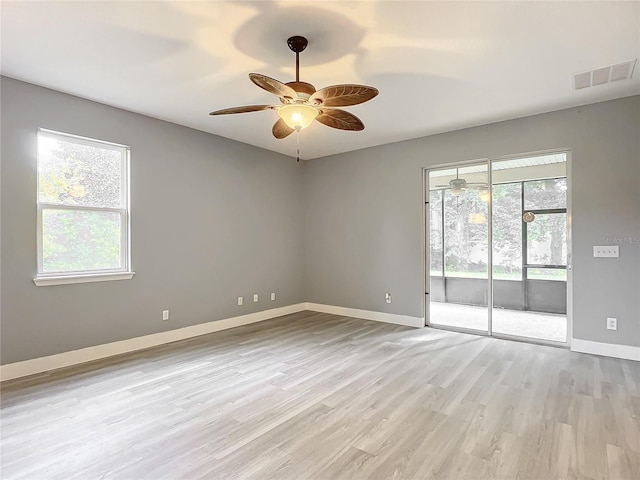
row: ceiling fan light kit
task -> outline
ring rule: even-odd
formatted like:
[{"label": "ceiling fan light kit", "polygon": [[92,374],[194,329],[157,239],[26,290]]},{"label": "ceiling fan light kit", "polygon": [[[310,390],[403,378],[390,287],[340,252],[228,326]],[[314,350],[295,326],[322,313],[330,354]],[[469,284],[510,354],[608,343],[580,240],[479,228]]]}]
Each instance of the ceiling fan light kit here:
[{"label": "ceiling fan light kit", "polygon": [[279,97],[281,105],[257,105],[222,109],[210,113],[210,115],[220,115],[251,112],[265,110],[276,110],[279,117],[272,129],[274,137],[280,139],[285,138],[295,131],[299,131],[310,125],[314,120],[333,128],[351,131],[360,131],[364,129],[364,125],[360,119],[354,115],[337,107],[351,106],[366,102],[379,94],[378,89],[369,86],[350,84],[345,84],[330,86],[316,91],[315,87],[308,83],[299,81],[299,55],[308,45],[307,39],[301,36],[292,36],[287,41],[287,45],[296,55],[296,81],[285,83],[258,73],[250,73],[249,77],[252,82],[261,88]]},{"label": "ceiling fan light kit", "polygon": [[277,112],[280,118],[291,128],[298,130],[305,128],[310,125],[313,121],[320,113],[318,109],[308,105],[302,104],[290,104],[279,108]]}]

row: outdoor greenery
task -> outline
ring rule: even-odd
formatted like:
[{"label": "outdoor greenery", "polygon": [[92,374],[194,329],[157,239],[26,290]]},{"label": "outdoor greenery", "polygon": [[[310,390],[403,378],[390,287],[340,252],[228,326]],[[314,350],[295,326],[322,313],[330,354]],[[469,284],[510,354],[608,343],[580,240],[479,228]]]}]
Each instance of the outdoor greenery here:
[{"label": "outdoor greenery", "polygon": [[39,140],[38,176],[39,180],[39,200],[42,205],[42,222],[43,272],[87,271],[119,268],[121,264],[121,239],[122,205],[121,184],[123,161],[121,150],[93,146],[62,140],[58,137],[41,134]]},{"label": "outdoor greenery", "polygon": [[[488,205],[480,190],[469,189],[459,196],[452,195],[450,189],[430,191],[430,207],[431,275],[442,275],[444,250],[444,272],[446,276],[472,278],[488,278],[488,241]],[[566,207],[566,178],[498,184],[492,187],[493,215],[493,274],[495,279],[522,280],[523,229],[522,214],[522,189],[524,184],[525,210],[536,210]],[[539,265],[566,265],[566,214],[561,213],[537,214],[535,220],[527,225],[527,263]],[[528,278],[535,279],[566,280],[566,271],[562,269],[529,269]],[[444,202],[444,225],[442,212]]]}]

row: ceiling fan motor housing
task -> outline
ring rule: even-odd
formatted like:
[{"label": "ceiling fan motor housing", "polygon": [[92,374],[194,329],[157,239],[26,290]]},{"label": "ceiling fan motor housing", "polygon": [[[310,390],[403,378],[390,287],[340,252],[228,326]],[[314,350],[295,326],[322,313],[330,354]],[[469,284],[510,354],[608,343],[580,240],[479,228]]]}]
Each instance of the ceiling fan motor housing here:
[{"label": "ceiling fan motor housing", "polygon": [[305,50],[308,44],[308,40],[304,37],[300,36],[293,36],[287,39],[287,43],[288,47],[295,53],[300,53]]},{"label": "ceiling fan motor housing", "polygon": [[451,179],[449,183],[452,189],[457,189],[455,190],[464,189],[467,185],[467,183],[465,179],[459,178],[455,178],[457,179]]},{"label": "ceiling fan motor housing", "polygon": [[[285,84],[295,90],[298,95],[298,99],[296,100],[301,100],[305,101],[309,99],[311,95],[313,95],[316,91],[315,87],[311,83],[297,81],[293,81]],[[293,99],[294,101],[297,99]]]}]

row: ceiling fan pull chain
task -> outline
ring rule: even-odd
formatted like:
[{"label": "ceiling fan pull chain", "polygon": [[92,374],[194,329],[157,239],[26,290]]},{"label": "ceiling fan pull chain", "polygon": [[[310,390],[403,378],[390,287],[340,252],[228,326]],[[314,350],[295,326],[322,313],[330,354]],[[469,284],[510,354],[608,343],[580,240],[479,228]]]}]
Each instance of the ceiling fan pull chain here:
[{"label": "ceiling fan pull chain", "polygon": [[300,162],[300,129],[296,129],[297,133],[297,162]]}]

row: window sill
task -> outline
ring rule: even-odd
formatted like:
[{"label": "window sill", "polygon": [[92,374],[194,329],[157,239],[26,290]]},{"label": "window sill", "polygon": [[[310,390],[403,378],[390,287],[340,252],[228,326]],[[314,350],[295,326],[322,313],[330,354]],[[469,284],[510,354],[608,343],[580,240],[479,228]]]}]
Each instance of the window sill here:
[{"label": "window sill", "polygon": [[87,283],[130,279],[134,276],[135,272],[119,272],[117,273],[102,273],[81,275],[65,276],[37,277],[32,280],[36,286],[45,286],[71,284],[83,283]]}]

